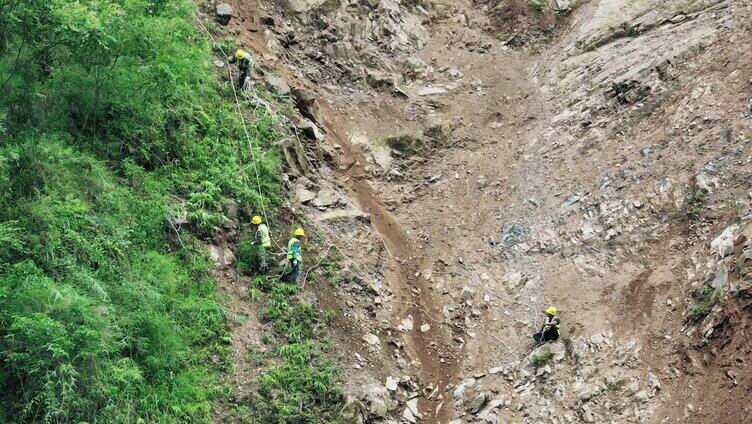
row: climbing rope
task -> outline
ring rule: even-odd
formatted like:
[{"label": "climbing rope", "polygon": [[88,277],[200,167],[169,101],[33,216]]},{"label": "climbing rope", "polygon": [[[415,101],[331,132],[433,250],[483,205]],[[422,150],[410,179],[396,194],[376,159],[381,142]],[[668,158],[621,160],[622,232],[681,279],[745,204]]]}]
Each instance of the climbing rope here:
[{"label": "climbing rope", "polygon": [[[240,119],[242,126],[251,154],[251,159],[252,163],[241,169],[241,172],[252,165],[254,169],[254,174],[256,181],[257,190],[260,196],[262,192],[260,173],[253,143],[249,133],[238,95],[238,91],[233,82],[235,78],[233,74],[232,67],[228,65],[228,74],[233,93],[236,111]],[[316,264],[308,269],[303,278],[304,285],[309,272],[319,266],[324,259],[326,258],[333,247],[339,252],[341,256],[355,267],[362,275],[369,275],[355,261],[349,258],[329,234],[322,232],[329,246]],[[254,90],[240,91],[256,104],[255,112],[259,105],[270,115],[275,122],[290,125],[291,123],[290,119],[283,115],[280,117],[266,100],[260,98]],[[216,38],[208,30],[197,15],[196,20],[201,28],[209,37],[213,42],[217,42]],[[387,245],[381,234],[376,232],[390,257],[396,259],[389,250]],[[260,206],[265,222],[269,222],[264,200]],[[280,251],[285,251],[282,247],[270,234],[270,238]],[[293,133],[299,143],[301,142],[296,130],[293,130]]]}]

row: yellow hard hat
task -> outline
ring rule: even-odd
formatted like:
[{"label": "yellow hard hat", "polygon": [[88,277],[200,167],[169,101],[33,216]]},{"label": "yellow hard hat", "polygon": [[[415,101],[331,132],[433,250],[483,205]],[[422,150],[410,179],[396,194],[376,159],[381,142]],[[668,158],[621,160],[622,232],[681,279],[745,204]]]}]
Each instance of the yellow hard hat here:
[{"label": "yellow hard hat", "polygon": [[262,222],[262,218],[259,216],[253,216],[251,220],[251,223],[255,225],[261,224]]},{"label": "yellow hard hat", "polygon": [[557,313],[557,308],[552,306],[552,307],[547,308],[545,312],[550,315],[556,315]]},{"label": "yellow hard hat", "polygon": [[235,54],[235,56],[237,59],[241,59],[245,57],[246,53],[246,52],[241,49],[238,49]]},{"label": "yellow hard hat", "polygon": [[297,236],[301,236],[305,237],[305,233],[303,229],[301,228],[297,228],[294,232],[294,236],[299,237]]}]

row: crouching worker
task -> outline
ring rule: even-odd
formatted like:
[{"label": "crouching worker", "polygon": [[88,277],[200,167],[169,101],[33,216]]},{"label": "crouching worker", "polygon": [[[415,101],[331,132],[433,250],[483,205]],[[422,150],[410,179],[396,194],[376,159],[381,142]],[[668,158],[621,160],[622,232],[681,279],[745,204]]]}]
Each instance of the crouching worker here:
[{"label": "crouching worker", "polygon": [[263,273],[268,272],[268,261],[267,259],[268,251],[271,247],[271,240],[268,226],[264,224],[260,216],[252,216],[251,223],[255,228],[254,239],[251,245],[256,246],[257,250],[258,269]]},{"label": "crouching worker", "polygon": [[540,331],[534,334],[533,337],[537,346],[550,341],[556,341],[559,337],[560,318],[557,315],[557,309],[554,307],[550,307],[545,311],[546,315],[546,318],[543,326]]},{"label": "crouching worker", "polygon": [[297,284],[300,273],[300,269],[302,261],[301,246],[302,241],[305,239],[305,231],[301,228],[297,228],[294,232],[293,236],[288,243],[288,252],[287,256],[289,269],[281,276],[282,280],[293,284]]},{"label": "crouching worker", "polygon": [[240,72],[238,79],[238,90],[243,90],[246,80],[250,76],[252,65],[252,55],[244,50],[238,49],[235,54],[229,61],[230,65],[231,64],[237,63],[239,72]]}]

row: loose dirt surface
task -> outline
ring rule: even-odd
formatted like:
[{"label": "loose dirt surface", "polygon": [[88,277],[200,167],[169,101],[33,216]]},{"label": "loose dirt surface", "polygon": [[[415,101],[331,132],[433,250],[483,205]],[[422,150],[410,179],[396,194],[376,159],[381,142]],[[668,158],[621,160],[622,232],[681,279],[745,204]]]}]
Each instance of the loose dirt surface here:
[{"label": "loose dirt surface", "polygon": [[[585,2],[568,13],[536,12],[525,2],[473,2],[462,0],[442,3],[422,21],[429,38],[411,52],[374,54],[369,61],[348,58],[354,69],[394,75],[395,88],[373,88],[306,44],[308,32],[330,34],[311,14],[298,16],[253,3],[233,2],[240,18],[233,24],[243,42],[264,56],[265,65],[294,85],[313,90],[321,103],[331,162],[320,168],[316,185],[327,179],[369,215],[374,234],[348,227],[338,242],[354,246],[350,259],[368,269],[368,278],[382,278],[388,289],[376,308],[359,294],[353,295],[352,331],[337,340],[341,351],[364,346],[356,328],[370,329],[397,348],[369,350],[383,365],[377,370],[349,368],[354,393],[369,379],[382,383],[386,374],[412,373],[423,387],[419,403],[423,423],[446,423],[459,417],[474,422],[456,388],[469,378],[480,380],[474,390],[504,397],[498,422],[746,422],[731,406],[750,399],[748,304],[732,303],[722,345],[711,344],[709,355],[688,340],[684,316],[691,284],[708,272],[709,242],[730,222],[744,217],[743,206],[749,204],[752,77],[751,8],[748,2],[717,1],[689,2]],[[515,372],[506,377],[486,375],[489,368],[522,367],[546,306],[559,307],[568,348],[586,343],[596,363],[585,368],[568,359],[553,370],[572,378],[553,389]],[[703,171],[717,180],[698,217],[689,217],[687,200]],[[597,375],[622,372],[648,394],[616,392]],[[403,150],[387,147],[389,139],[406,136],[420,147]],[[626,347],[638,345],[639,360],[618,362]],[[591,384],[604,386],[599,399],[580,395]],[[416,328],[406,333],[396,330],[410,316]],[[273,16],[276,27],[264,31],[261,16]],[[646,374],[660,377],[661,387],[643,381]],[[279,48],[270,39],[290,41]],[[319,211],[302,207],[313,218]]]}]

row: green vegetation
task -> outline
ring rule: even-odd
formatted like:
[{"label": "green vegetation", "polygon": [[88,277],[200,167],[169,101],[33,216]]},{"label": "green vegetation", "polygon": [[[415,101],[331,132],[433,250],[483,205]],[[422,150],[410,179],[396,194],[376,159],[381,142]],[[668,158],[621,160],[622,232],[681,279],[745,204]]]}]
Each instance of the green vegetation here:
[{"label": "green vegetation", "polygon": [[639,33],[636,27],[634,26],[629,22],[624,22],[622,25],[622,29],[625,35],[625,36],[634,38],[638,36],[640,34]]},{"label": "green vegetation", "polygon": [[260,269],[260,264],[259,257],[260,259],[261,248],[252,244],[253,240],[251,231],[246,231],[237,243],[237,267],[239,271],[251,275],[258,273]]},{"label": "green vegetation", "polygon": [[[10,0],[0,4],[0,280],[0,422],[175,423],[212,421],[213,401],[222,391],[217,372],[225,369],[229,338],[226,320],[201,244],[192,234],[213,235],[226,220],[222,209],[229,198],[256,208],[275,204],[279,196],[278,161],[273,144],[281,137],[267,118],[259,118],[248,127],[255,147],[251,150],[230,102],[211,71],[211,48],[194,26],[195,8],[190,0]],[[318,321],[303,305],[276,311],[297,338],[261,381],[261,387],[271,400],[292,372],[314,372],[307,381],[321,397],[293,399],[310,388],[294,386],[266,412],[273,414],[299,400],[308,414],[315,414],[317,402],[332,395],[326,367],[310,358],[322,347],[309,340]],[[191,232],[175,226],[176,218],[188,218]],[[259,166],[261,190],[256,184],[253,164]]]},{"label": "green vegetation", "polygon": [[546,4],[545,0],[527,0],[527,2],[528,6],[532,8],[536,11],[541,12],[545,10],[546,8]]},{"label": "green vegetation", "polygon": [[276,338],[265,340],[269,344],[273,344],[272,353],[273,364],[263,371],[258,382],[257,394],[251,406],[238,414],[243,422],[256,424],[269,423],[319,423],[334,422],[336,406],[344,399],[342,389],[336,384],[341,372],[323,357],[329,346],[323,334],[326,320],[332,318],[327,314],[323,315],[311,305],[298,300],[295,296],[298,292],[297,286],[274,280],[271,284],[271,290],[265,317],[275,328]]},{"label": "green vegetation", "polygon": [[706,282],[701,289],[693,291],[692,295],[695,301],[688,309],[688,319],[692,322],[697,323],[707,316],[717,297],[716,292],[718,291],[708,282]]},{"label": "green vegetation", "polygon": [[687,197],[687,216],[692,219],[696,218],[701,214],[703,207],[704,202],[707,195],[706,190],[698,189],[691,192]]},{"label": "green vegetation", "polygon": [[548,347],[544,347],[540,349],[530,357],[530,362],[532,366],[536,369],[541,367],[547,363],[553,358],[553,354]]}]

